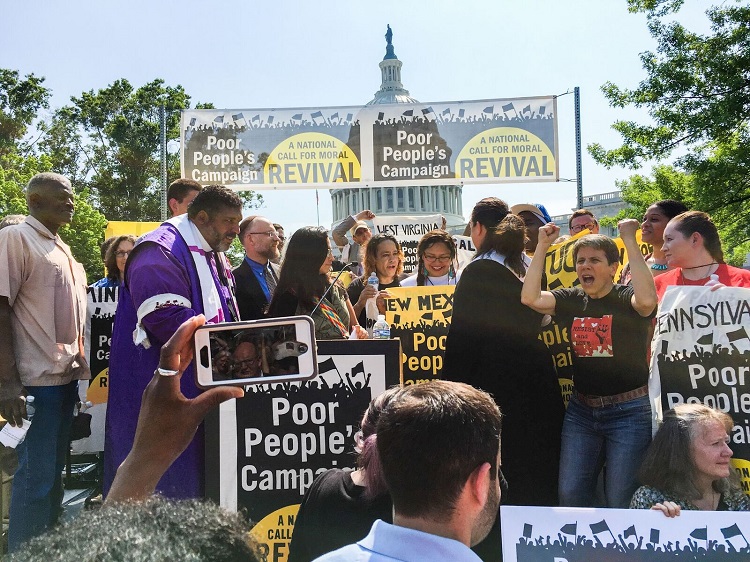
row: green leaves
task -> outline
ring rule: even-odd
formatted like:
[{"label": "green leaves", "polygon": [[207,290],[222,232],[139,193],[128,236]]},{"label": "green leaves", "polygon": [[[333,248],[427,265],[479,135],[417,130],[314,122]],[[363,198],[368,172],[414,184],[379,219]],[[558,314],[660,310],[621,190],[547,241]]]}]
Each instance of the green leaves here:
[{"label": "green leaves", "polygon": [[[608,149],[596,143],[589,145],[588,150],[595,160],[606,167],[621,166],[637,170],[648,162],[662,162],[678,154],[668,175],[662,165],[654,169],[654,180],[633,175],[623,186],[625,199],[637,208],[644,203],[634,194],[637,189],[661,199],[676,190],[690,206],[711,213],[720,231],[727,255],[731,254],[735,263],[743,261],[750,244],[750,190],[747,179],[750,166],[750,136],[747,131],[750,120],[750,6],[738,0],[729,0],[706,11],[711,31],[703,35],[687,29],[677,21],[662,21],[663,16],[678,12],[683,0],[628,0],[629,11],[647,13],[649,30],[657,43],[656,51],[643,52],[640,58],[647,76],[636,88],[626,89],[607,81],[601,89],[611,106],[622,108],[629,106],[646,108],[652,121],[646,124],[618,120],[612,127],[622,135],[622,146]],[[687,180],[679,179],[681,173]]]}]

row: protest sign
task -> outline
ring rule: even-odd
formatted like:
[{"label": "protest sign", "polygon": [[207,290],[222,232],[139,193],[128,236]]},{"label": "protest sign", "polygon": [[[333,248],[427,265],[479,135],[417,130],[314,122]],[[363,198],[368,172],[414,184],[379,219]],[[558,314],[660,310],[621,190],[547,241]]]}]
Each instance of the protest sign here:
[{"label": "protest sign", "polygon": [[410,274],[415,273],[418,262],[417,249],[418,243],[425,234],[433,230],[442,229],[442,217],[438,214],[419,216],[377,216],[372,220],[374,228],[373,234],[389,234],[395,237],[401,245],[405,257],[404,262],[404,273]]},{"label": "protest sign", "polygon": [[335,107],[272,109],[225,109],[183,110],[181,124],[181,175],[205,184],[218,184],[247,189],[445,185],[523,181],[558,181],[556,100],[554,96],[467,101]]},{"label": "protest sign", "polygon": [[455,235],[452,238],[456,244],[457,254],[458,270],[463,269],[473,258],[476,253],[476,249],[473,244],[471,237],[467,236]]},{"label": "protest sign", "polygon": [[372,340],[338,341],[317,341],[319,375],[310,381],[249,386],[244,398],[223,403],[206,421],[206,494],[223,507],[233,511],[241,509],[256,523],[252,534],[261,543],[266,561],[285,561],[298,506],[316,476],[328,469],[354,467],[357,460],[353,452],[355,434],[359,429],[361,419],[372,398],[400,382],[400,346],[398,340]]},{"label": "protest sign", "polygon": [[85,412],[91,415],[91,437],[72,441],[72,452],[78,454],[100,452],[104,450],[104,429],[108,392],[108,375],[109,357],[112,329],[119,296],[119,287],[87,287],[87,298],[86,337],[84,343],[85,352],[91,371],[91,380],[79,382],[79,398],[82,403],[89,401],[93,405]]},{"label": "protest sign", "polygon": [[453,309],[453,297],[455,286],[445,286],[400,287],[387,290],[393,298],[386,299],[386,320],[391,326],[391,337],[400,337],[402,350],[402,363],[404,384],[416,384],[440,378],[445,350],[445,344]]},{"label": "protest sign", "polygon": [[750,288],[726,287],[713,291],[706,287],[673,286],[667,289],[659,307],[651,350],[651,371],[649,386],[655,418],[660,418],[663,412],[681,403],[701,403],[728,413],[733,419],[735,424],[730,434],[730,445],[734,453],[732,463],[741,478],[744,491],[750,494]]},{"label": "protest sign", "polygon": [[667,518],[659,511],[639,509],[598,509],[501,506],[503,562],[570,562],[583,560],[630,561],[707,560],[747,560],[750,555],[750,520],[745,513],[725,511],[682,511],[679,517]]},{"label": "protest sign", "polygon": [[124,221],[108,221],[105,233],[105,239],[115,236],[126,235],[134,235],[135,237],[139,237],[158,228],[162,224],[159,222],[146,222]]}]

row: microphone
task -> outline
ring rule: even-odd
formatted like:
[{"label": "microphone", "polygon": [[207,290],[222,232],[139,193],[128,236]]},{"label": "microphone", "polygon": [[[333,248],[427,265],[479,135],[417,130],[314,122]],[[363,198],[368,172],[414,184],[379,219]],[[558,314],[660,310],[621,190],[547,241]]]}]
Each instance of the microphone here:
[{"label": "microphone", "polygon": [[310,314],[311,317],[317,309],[330,291],[332,287],[338,280],[345,270],[346,271],[350,267],[358,265],[358,262],[349,262],[351,263],[346,263],[338,273],[334,280],[329,285],[317,304],[313,309]]}]

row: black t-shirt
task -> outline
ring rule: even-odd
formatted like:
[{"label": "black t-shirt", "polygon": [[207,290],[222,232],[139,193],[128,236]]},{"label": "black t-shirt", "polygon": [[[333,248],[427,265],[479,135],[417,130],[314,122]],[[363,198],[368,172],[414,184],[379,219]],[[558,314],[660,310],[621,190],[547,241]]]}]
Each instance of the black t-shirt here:
[{"label": "black t-shirt", "polygon": [[580,392],[587,395],[608,396],[630,391],[647,384],[649,372],[648,363],[649,330],[655,310],[646,318],[632,308],[631,299],[634,293],[633,287],[615,284],[607,295],[598,299],[589,298],[580,287],[555,290],[551,292],[556,298],[555,315],[560,325],[567,327],[573,356],[574,386]]},{"label": "black t-shirt", "polygon": [[296,519],[288,558],[288,562],[308,562],[324,554],[360,540],[368,534],[373,523],[377,518],[392,523],[392,506],[389,494],[385,494],[373,499],[365,499],[364,494],[365,488],[354,484],[349,470],[331,469],[318,476],[304,497]]},{"label": "black t-shirt", "polygon": [[[359,277],[351,282],[347,289],[347,292],[352,305],[356,304],[365,286],[367,279],[363,277]],[[391,288],[400,287],[400,279],[396,278],[393,282],[385,284],[379,282],[378,290],[381,291]],[[367,327],[366,307],[363,308],[358,317],[359,326]]]}]

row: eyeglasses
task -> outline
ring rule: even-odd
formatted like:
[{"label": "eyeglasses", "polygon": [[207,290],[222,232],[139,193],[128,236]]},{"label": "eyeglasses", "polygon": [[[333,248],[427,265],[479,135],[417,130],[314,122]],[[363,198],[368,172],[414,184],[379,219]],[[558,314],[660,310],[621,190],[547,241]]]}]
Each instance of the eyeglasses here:
[{"label": "eyeglasses", "polygon": [[128,257],[129,255],[132,251],[133,250],[129,251],[120,250],[115,252],[115,256],[118,258]]},{"label": "eyeglasses", "polygon": [[246,233],[251,235],[258,234],[265,235],[269,237],[270,238],[276,238],[280,240],[282,240],[278,235],[276,231],[271,230],[271,231],[256,232],[252,232]]},{"label": "eyeglasses", "polygon": [[583,230],[583,229],[587,229],[591,232],[596,225],[596,223],[594,222],[590,222],[584,225],[579,225],[571,226],[570,228],[570,232],[573,233],[577,233]]},{"label": "eyeglasses", "polygon": [[443,263],[447,263],[451,261],[451,256],[447,255],[437,256],[429,254],[424,254],[423,257],[424,261],[432,263],[436,261]]}]

